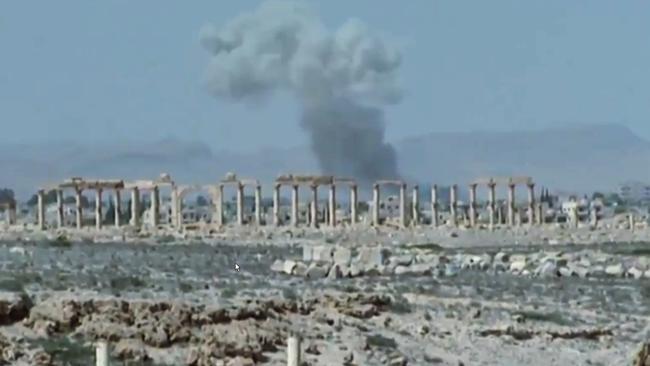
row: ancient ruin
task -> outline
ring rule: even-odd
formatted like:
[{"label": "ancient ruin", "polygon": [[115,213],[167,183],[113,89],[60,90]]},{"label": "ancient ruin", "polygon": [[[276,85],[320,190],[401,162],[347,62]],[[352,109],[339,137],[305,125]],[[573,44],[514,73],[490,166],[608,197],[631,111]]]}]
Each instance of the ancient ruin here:
[{"label": "ancient ruin", "polygon": [[[535,196],[535,184],[532,178],[527,176],[497,177],[480,177],[468,183],[468,202],[459,201],[459,186],[455,184],[448,186],[448,201],[442,206],[440,200],[440,185],[430,185],[430,207],[422,207],[420,202],[421,186],[413,185],[408,193],[406,181],[395,179],[378,180],[372,186],[371,201],[364,202],[363,211],[359,211],[359,193],[355,179],[325,175],[287,174],[278,176],[273,182],[272,199],[263,204],[262,183],[256,179],[240,178],[235,173],[227,173],[223,178],[212,184],[178,185],[168,174],[163,173],[157,179],[149,180],[94,179],[74,177],[59,183],[41,187],[36,194],[36,210],[34,223],[41,230],[71,226],[80,229],[84,227],[84,203],[82,199],[84,192],[94,191],[94,213],[94,229],[102,229],[104,209],[102,198],[106,192],[110,192],[115,228],[127,224],[132,227],[154,229],[164,226],[180,231],[189,228],[207,227],[215,229],[231,225],[282,226],[286,221],[293,227],[303,226],[317,229],[324,225],[333,228],[340,224],[355,225],[362,221],[375,227],[386,225],[404,228],[427,224],[434,229],[443,225],[453,228],[461,225],[468,228],[487,227],[492,231],[498,226],[516,227],[526,222],[528,226],[544,224],[547,218],[543,203],[548,197],[542,193],[538,201]],[[580,222],[587,222],[593,226],[598,225],[599,217],[595,209],[585,213],[583,203],[571,201],[549,211],[553,222],[562,219],[577,227]],[[188,218],[184,218],[185,200],[189,194],[207,192],[209,206],[201,209],[201,225],[194,217],[197,211],[189,205]],[[46,221],[46,192],[56,191],[56,226]],[[224,190],[228,187],[234,187],[234,219],[224,213],[229,206],[224,201]],[[347,186],[349,190],[349,207],[343,211],[337,200],[337,187]],[[63,194],[69,190],[74,192],[74,209],[66,212],[74,217],[74,222],[67,221]],[[6,211],[6,222],[11,225],[16,225],[16,203],[0,205],[0,210]],[[290,207],[281,215],[281,189],[284,185],[291,187]],[[300,186],[309,186],[310,196],[306,209],[301,209],[299,196]],[[526,186],[528,201],[524,204],[516,205],[516,186]],[[131,191],[129,212],[123,212],[122,191]],[[487,188],[487,200],[479,202],[476,191],[482,187]],[[499,201],[496,192],[499,186],[507,188],[507,197]],[[254,195],[245,208],[245,189],[251,187]],[[319,189],[322,185],[328,188],[327,199],[319,200]],[[395,193],[382,200],[382,187],[393,189]],[[148,193],[149,197],[147,207],[143,207],[142,195]],[[161,204],[161,192],[164,188],[169,192]],[[123,222],[125,215],[130,218],[128,223]],[[327,201],[323,207],[319,207],[321,201]]]},{"label": "ancient ruin", "polygon": [[0,203],[0,212],[4,212],[5,214],[6,220],[6,224],[9,225],[14,225],[16,222],[16,203],[17,202],[13,201],[12,202],[4,203]]}]

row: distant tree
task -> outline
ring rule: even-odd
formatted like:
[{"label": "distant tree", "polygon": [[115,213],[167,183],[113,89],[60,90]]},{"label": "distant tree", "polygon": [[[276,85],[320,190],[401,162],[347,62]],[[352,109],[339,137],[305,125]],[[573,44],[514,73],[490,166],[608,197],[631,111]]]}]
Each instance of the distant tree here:
[{"label": "distant tree", "polygon": [[592,195],[592,200],[600,199],[603,200],[605,199],[605,195],[601,192],[594,192]]},{"label": "distant tree", "polygon": [[115,208],[112,197],[109,197],[109,205],[106,212],[104,220],[104,224],[110,224],[114,223],[115,219]]},{"label": "distant tree", "polygon": [[624,200],[616,193],[610,193],[605,196],[604,202],[605,201],[605,206],[615,206],[613,205],[620,206],[625,204]]},{"label": "distant tree", "polygon": [[0,191],[0,203],[10,203],[15,201],[15,196],[13,190],[12,190],[8,188],[1,188]]},{"label": "distant tree", "polygon": [[[57,196],[56,190],[51,190],[47,192],[46,192],[44,196],[44,204],[47,205],[51,204],[56,202],[57,198],[56,196]],[[35,206],[37,203],[38,199],[37,194],[33,194],[27,202],[27,205],[31,206]]]},{"label": "distant tree", "polygon": [[367,202],[365,202],[359,201],[357,205],[358,207],[358,211],[361,212],[368,212],[369,210],[369,206]]},{"label": "distant tree", "polygon": [[196,200],[196,205],[199,207],[208,206],[209,204],[208,200],[203,196],[199,195]]},{"label": "distant tree", "polygon": [[[87,208],[91,206],[87,197],[82,195],[81,198],[81,203],[83,208]],[[76,204],[76,198],[73,196],[69,196],[64,198],[64,203],[67,204]]]}]

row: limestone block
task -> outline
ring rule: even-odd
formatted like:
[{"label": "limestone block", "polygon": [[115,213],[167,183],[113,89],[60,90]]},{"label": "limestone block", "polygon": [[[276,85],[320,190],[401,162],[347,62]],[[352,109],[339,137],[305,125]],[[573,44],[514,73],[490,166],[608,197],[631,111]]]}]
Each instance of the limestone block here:
[{"label": "limestone block", "polygon": [[605,273],[608,275],[612,276],[621,277],[625,274],[625,270],[622,264],[618,263],[620,264],[610,265],[605,268]]},{"label": "limestone block", "polygon": [[313,247],[312,256],[312,260],[315,261],[327,262],[331,262],[333,257],[334,247],[333,247],[329,245],[319,245]]},{"label": "limestone block", "polygon": [[358,256],[356,260],[366,267],[376,266],[380,266],[384,264],[385,260],[383,248],[379,247],[365,247],[360,249]]},{"label": "limestone block", "polygon": [[307,269],[305,273],[305,277],[312,279],[316,279],[323,278],[327,276],[330,269],[330,266],[327,264],[311,263]]},{"label": "limestone block", "polygon": [[350,249],[348,248],[341,247],[337,247],[334,251],[333,256],[334,263],[345,265],[349,265],[351,261],[352,257],[352,253]]}]

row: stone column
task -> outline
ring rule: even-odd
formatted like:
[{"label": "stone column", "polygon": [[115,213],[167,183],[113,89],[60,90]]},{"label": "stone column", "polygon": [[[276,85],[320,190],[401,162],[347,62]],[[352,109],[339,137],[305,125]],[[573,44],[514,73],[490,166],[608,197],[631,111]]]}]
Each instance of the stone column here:
[{"label": "stone column", "polygon": [[58,228],[60,228],[64,227],[64,205],[63,192],[60,188],[56,190],[57,204],[57,224]]},{"label": "stone column", "polygon": [[319,227],[318,226],[318,185],[314,184],[310,186],[312,198],[311,197],[310,208],[310,225],[315,228]]},{"label": "stone column", "polygon": [[598,218],[597,211],[595,207],[591,206],[590,209],[590,218],[591,224],[593,227],[597,227],[598,225]]},{"label": "stone column", "polygon": [[237,225],[241,225],[240,226],[244,224],[244,185],[238,182],[236,188],[236,209]]},{"label": "stone column", "polygon": [[372,220],[372,224],[376,226],[380,225],[379,224],[379,215],[380,195],[380,191],[379,184],[374,184],[373,187],[373,203]]},{"label": "stone column", "polygon": [[579,221],[577,205],[571,210],[571,218],[574,228],[577,228],[579,225]]},{"label": "stone column", "polygon": [[44,197],[44,191],[40,188],[37,193],[37,216],[38,226],[39,230],[44,230],[45,228],[45,218]]},{"label": "stone column", "polygon": [[419,198],[419,188],[416,184],[413,188],[412,193],[412,220],[411,224],[414,226],[418,226],[420,219]]},{"label": "stone column", "polygon": [[159,222],[159,188],[155,185],[151,191],[151,204],[150,208],[151,214],[151,224],[154,228],[158,226]]},{"label": "stone column", "polygon": [[527,185],[528,191],[528,225],[531,226],[534,224],[534,218],[535,202],[534,187],[534,183],[531,183]]},{"label": "stone column", "polygon": [[171,227],[181,227],[179,226],[177,214],[178,216],[178,189],[176,185],[172,185],[170,195],[170,202],[171,210],[170,214],[171,216],[169,220]]},{"label": "stone column", "polygon": [[15,225],[17,221],[16,214],[16,204],[15,202],[11,202],[7,208],[7,222],[9,226],[14,225]]},{"label": "stone column", "polygon": [[121,212],[121,191],[118,187],[118,189],[115,189],[114,196],[114,224],[117,229],[121,226],[121,220],[120,216]]},{"label": "stone column", "polygon": [[[223,208],[223,204],[224,188],[223,184],[219,184],[217,188],[216,197],[215,207],[216,223],[218,226],[222,226],[224,223]],[[181,210],[180,216],[182,217],[182,212]]]},{"label": "stone column", "polygon": [[131,193],[131,224],[135,227],[140,227],[140,217],[139,213],[140,209],[140,193],[138,187],[133,187]]},{"label": "stone column", "polygon": [[292,200],[291,205],[292,203],[291,212],[291,222],[293,226],[298,226],[299,212],[298,213],[299,203],[299,186],[297,185],[293,185],[292,188]]},{"label": "stone column", "polygon": [[545,220],[545,214],[543,210],[543,204],[540,202],[536,204],[537,210],[537,216],[536,214],[537,224],[539,225],[543,225]]},{"label": "stone column", "polygon": [[508,183],[508,225],[510,226],[514,226],[515,224],[515,184],[510,183],[509,185]]},{"label": "stone column", "polygon": [[279,213],[280,205],[280,184],[275,183],[273,191],[273,222],[275,226],[279,226],[281,224],[280,221],[280,211]]},{"label": "stone column", "polygon": [[356,184],[354,184],[350,186],[350,220],[351,224],[356,224],[358,219],[357,213],[358,197],[357,199],[358,193],[358,189]]},{"label": "stone column", "polygon": [[407,216],[406,193],[406,184],[402,183],[399,188],[399,197],[400,203],[399,201],[400,206],[399,217],[400,225],[404,228],[407,224],[407,219],[406,214]]},{"label": "stone column", "polygon": [[261,211],[261,184],[260,186],[259,184],[255,186],[255,203],[254,201],[255,208],[254,206],[255,212],[255,221],[257,225],[261,225],[261,216],[262,218]]},{"label": "stone column", "polygon": [[103,217],[102,212],[102,188],[96,188],[95,193],[95,225],[98,230],[102,228],[102,221]]},{"label": "stone column", "polygon": [[438,227],[439,223],[439,212],[438,195],[438,191],[437,186],[438,185],[434,184],[431,189],[431,223],[433,227]]},{"label": "stone column", "polygon": [[493,181],[488,184],[488,207],[489,223],[489,227],[492,231],[494,228],[496,216],[496,185]]},{"label": "stone column", "polygon": [[452,226],[456,227],[457,225],[457,186],[458,185],[454,184],[450,187],[450,222]]},{"label": "stone column", "polygon": [[82,196],[82,190],[78,188],[75,188],[76,208],[76,225],[77,229],[81,229],[82,227],[83,221],[83,217]]},{"label": "stone column", "polygon": [[469,214],[468,212],[469,218],[469,224],[472,228],[476,226],[476,218],[477,214],[476,209],[476,191],[477,185],[475,184],[470,184],[469,187]]},{"label": "stone column", "polygon": [[335,184],[331,184],[329,187],[329,224],[332,228],[336,226],[336,188]]}]

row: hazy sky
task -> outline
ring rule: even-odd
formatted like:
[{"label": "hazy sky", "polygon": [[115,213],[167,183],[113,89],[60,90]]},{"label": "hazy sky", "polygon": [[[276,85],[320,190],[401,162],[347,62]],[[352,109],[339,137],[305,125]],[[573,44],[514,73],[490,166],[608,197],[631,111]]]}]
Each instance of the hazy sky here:
[{"label": "hazy sky", "polygon": [[[401,79],[407,94],[401,104],[387,110],[388,136],[389,140],[435,131],[464,131],[478,129],[524,129],[569,123],[621,123],[650,140],[650,1],[496,1],[432,1],[324,0],[312,2],[329,28],[337,27],[350,17],[359,18],[400,46],[403,56]],[[219,25],[242,12],[253,10],[260,1],[66,0],[49,1],[2,0],[0,10],[0,142],[61,140],[67,137],[103,141],[173,137],[206,141],[213,149],[254,150],[260,147],[304,144],[308,140],[298,125],[299,109],[289,96],[279,96],[260,108],[215,100],[203,87],[202,81],[209,54],[199,45],[199,32],[205,23]]]}]

